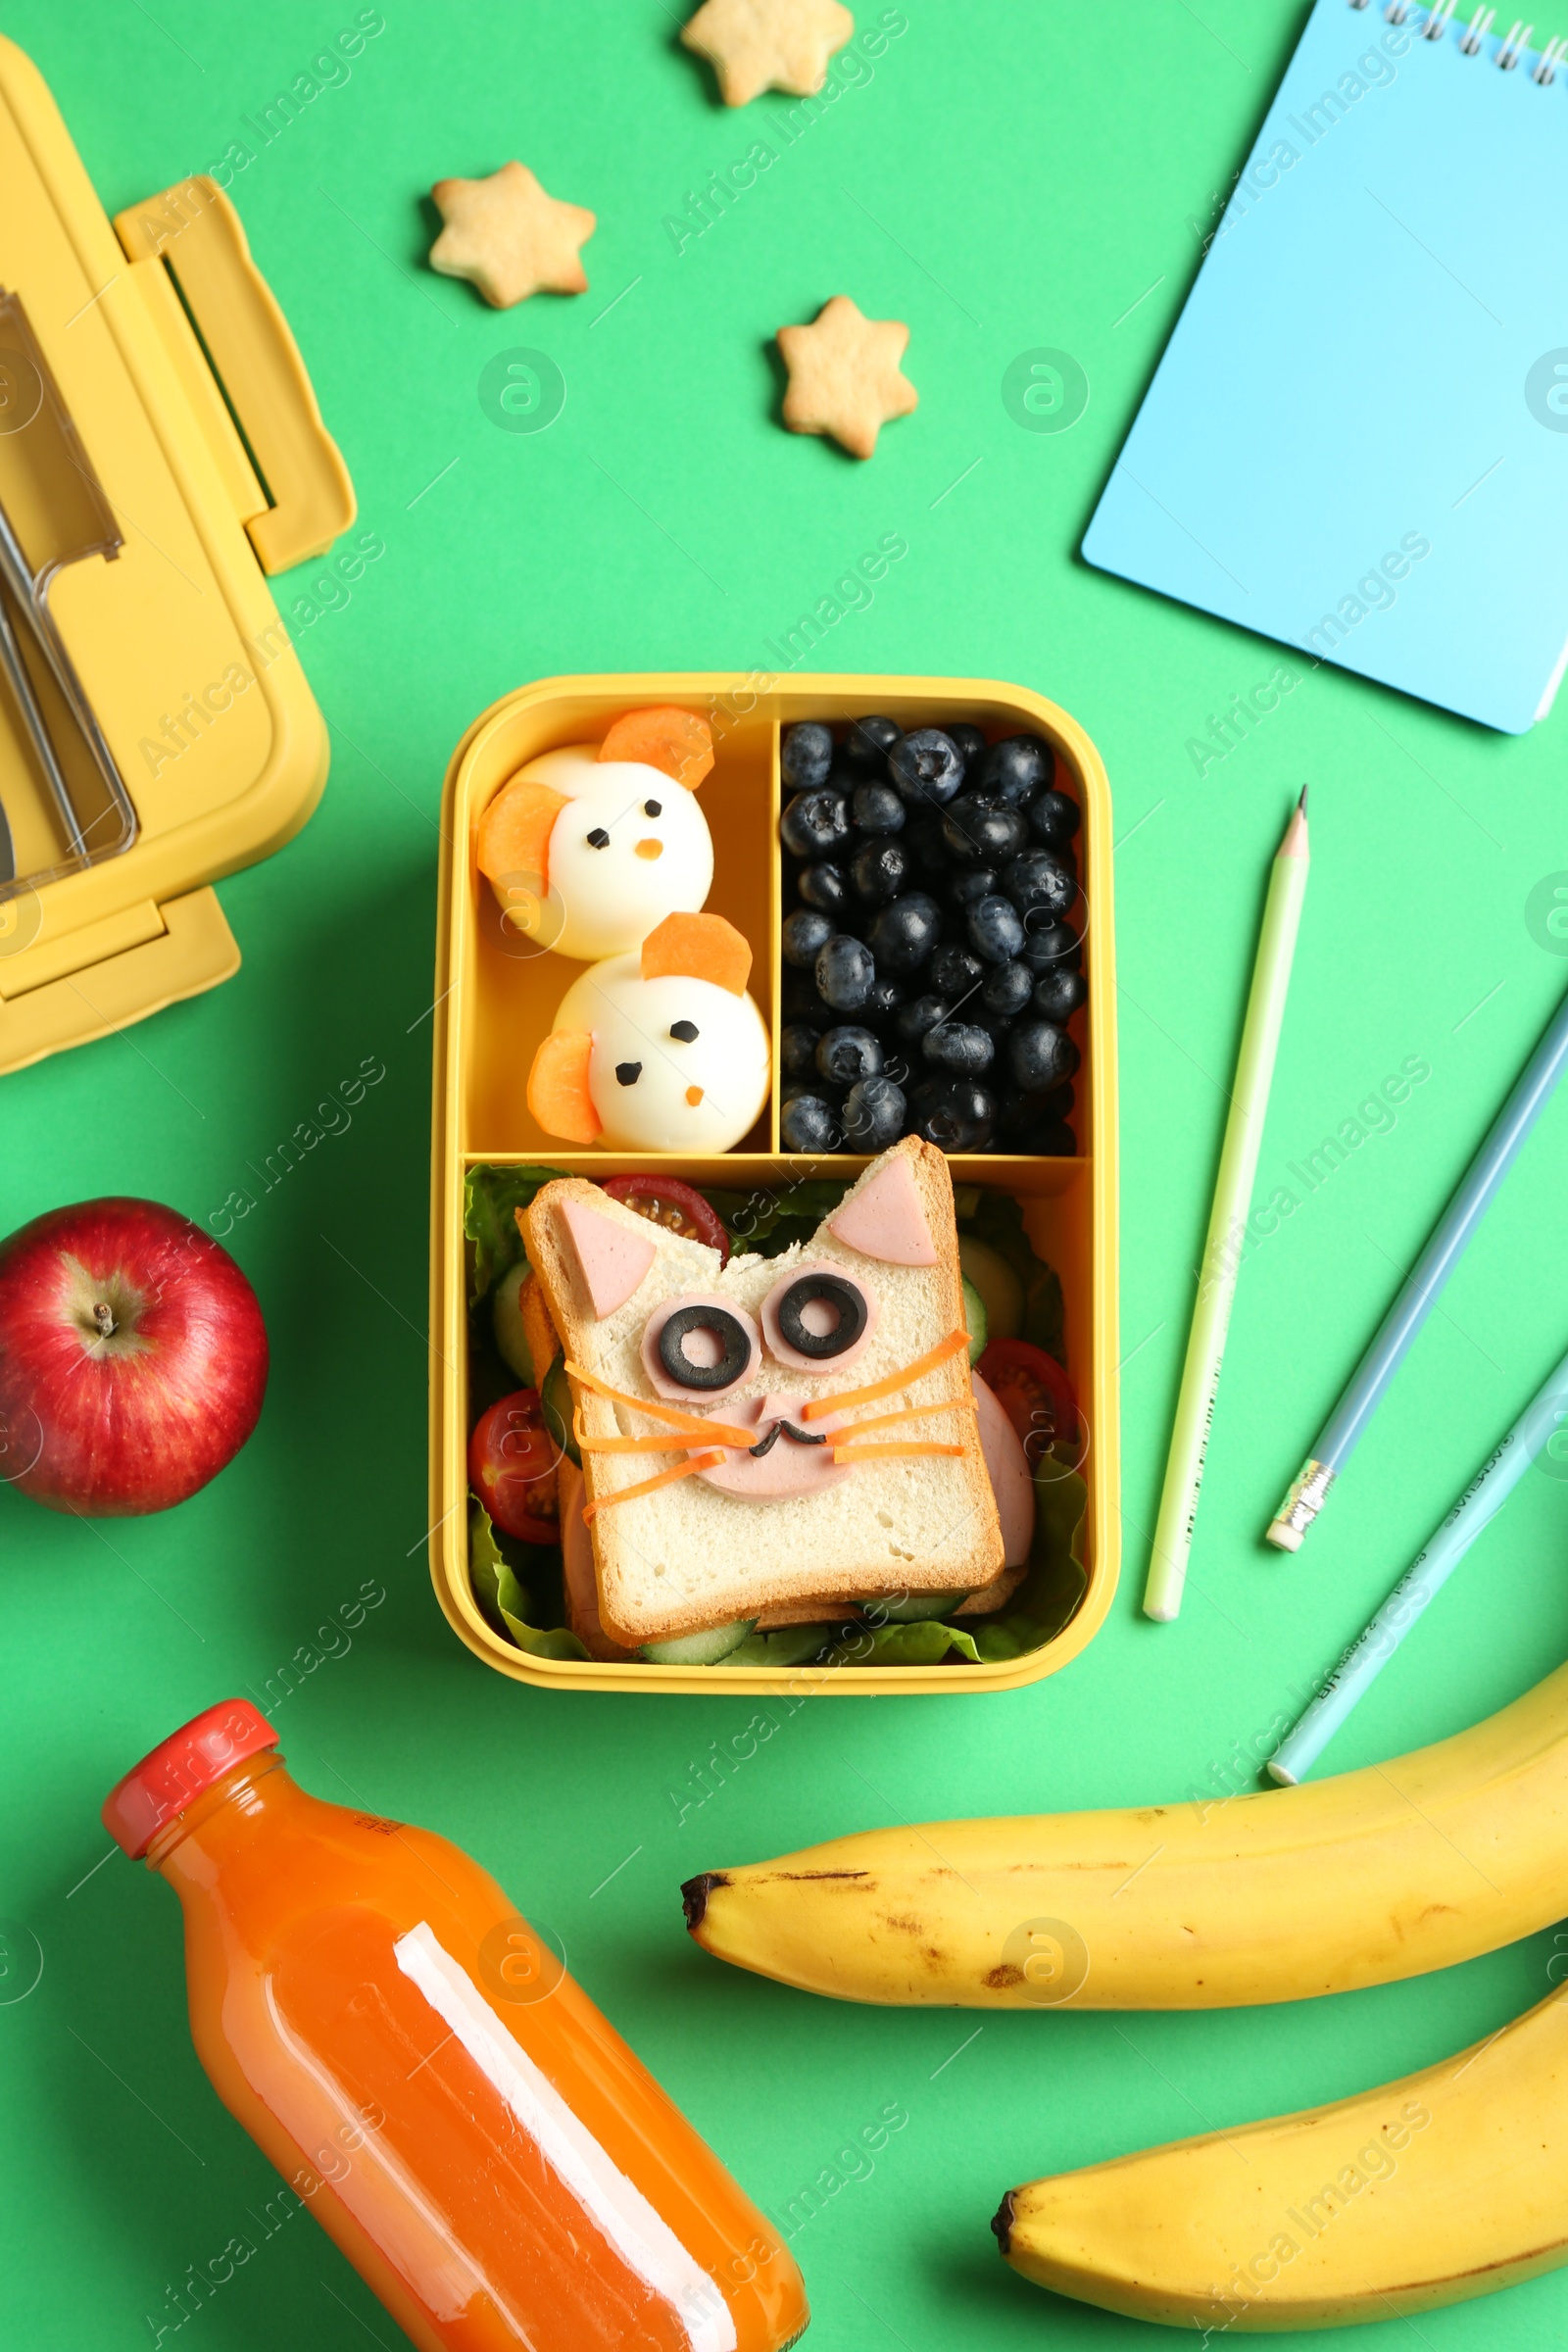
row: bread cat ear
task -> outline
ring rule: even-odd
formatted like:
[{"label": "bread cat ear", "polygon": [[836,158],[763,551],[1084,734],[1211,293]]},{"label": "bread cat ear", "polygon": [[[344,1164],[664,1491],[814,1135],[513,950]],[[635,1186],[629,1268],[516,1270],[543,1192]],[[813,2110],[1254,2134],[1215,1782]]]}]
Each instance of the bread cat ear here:
[{"label": "bread cat ear", "polygon": [[531,1115],[548,1135],[585,1146],[595,1143],[602,1127],[588,1085],[593,1039],[587,1030],[561,1030],[547,1034],[537,1049],[527,1082],[526,1102]]},{"label": "bread cat ear", "polygon": [[641,1286],[658,1252],[655,1240],[604,1215],[578,1200],[563,1200],[559,1212],[596,1317],[603,1320],[626,1302]]},{"label": "bread cat ear", "polygon": [[872,1168],[858,1190],[827,1223],[827,1231],[844,1246],[884,1263],[930,1267],[940,1260],[906,1152],[895,1150],[880,1168]]},{"label": "bread cat ear", "polygon": [[565,798],[548,786],[514,778],[491,800],[480,818],[477,837],[477,860],[480,869],[491,882],[503,906],[509,905],[502,888],[508,876],[529,878],[541,899],[549,888],[548,857],[550,837],[561,811],[568,805]]},{"label": "bread cat ear", "polygon": [[640,974],[645,981],[671,974],[704,979],[740,997],[746,993],[753,957],[750,943],[730,922],[716,914],[674,912],[664,918],[643,941]]},{"label": "bread cat ear", "polygon": [[698,714],[675,707],[651,707],[629,712],[612,722],[597,753],[598,760],[636,761],[651,765],[694,793],[713,767],[711,732],[708,722]]}]

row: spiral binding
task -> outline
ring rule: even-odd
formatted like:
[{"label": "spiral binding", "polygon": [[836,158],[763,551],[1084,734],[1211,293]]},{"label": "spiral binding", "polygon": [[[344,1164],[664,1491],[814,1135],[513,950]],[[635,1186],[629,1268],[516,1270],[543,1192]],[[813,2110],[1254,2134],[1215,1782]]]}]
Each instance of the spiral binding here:
[{"label": "spiral binding", "polygon": [[[1516,19],[1494,61],[1503,72],[1514,71],[1525,57],[1534,27],[1533,23]],[[1529,77],[1540,86],[1552,86],[1559,67],[1568,71],[1568,36],[1548,40]],[[1459,38],[1460,52],[1468,57],[1478,55],[1496,16],[1495,6],[1480,5]],[[1457,0],[1436,0],[1423,21],[1412,26],[1418,38],[1441,40],[1453,20]],[[1383,13],[1388,23],[1400,26],[1420,15],[1412,0],[1387,0]],[[1348,0],[1348,6],[1359,11],[1367,7],[1370,0]]]}]

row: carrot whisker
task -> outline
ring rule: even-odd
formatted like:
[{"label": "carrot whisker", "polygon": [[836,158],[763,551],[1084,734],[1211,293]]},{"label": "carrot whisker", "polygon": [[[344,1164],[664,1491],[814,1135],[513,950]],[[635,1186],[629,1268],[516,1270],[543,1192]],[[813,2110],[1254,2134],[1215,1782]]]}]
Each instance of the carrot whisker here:
[{"label": "carrot whisker", "polygon": [[677,1463],[650,1479],[635,1483],[603,1495],[584,1505],[582,1514],[585,1522],[591,1521],[600,1511],[621,1502],[651,1494],[691,1475],[720,1465],[724,1458],[722,1451],[714,1450],[700,1454],[682,1463]]},{"label": "carrot whisker", "polygon": [[802,1418],[808,1421],[854,1404],[875,1401],[910,1385],[968,1347],[967,1331],[956,1330],[911,1363],[880,1380],[851,1391],[809,1400],[803,1408]]}]

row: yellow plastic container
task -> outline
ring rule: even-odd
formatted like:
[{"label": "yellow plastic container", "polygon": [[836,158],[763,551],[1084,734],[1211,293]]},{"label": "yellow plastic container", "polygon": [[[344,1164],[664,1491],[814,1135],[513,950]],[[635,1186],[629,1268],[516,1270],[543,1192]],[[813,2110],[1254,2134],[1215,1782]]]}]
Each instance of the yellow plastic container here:
[{"label": "yellow plastic container", "polygon": [[74,728],[61,679],[24,627],[14,628],[78,823],[66,821],[9,680],[0,694],[0,1072],[112,1030],[230,976],[240,957],[210,882],[279,848],[307,818],[326,778],[327,734],[263,576],[321,551],[355,519],[353,492],[284,318],[253,264],[233,206],[211,178],[191,178],[121,214],[112,229],[43,80],[20,49],[0,40],[0,501],[102,742],[96,762]]},{"label": "yellow plastic container", "polygon": [[[446,777],[435,984],[431,1282],[430,1557],[435,1592],[454,1630],[485,1663],[516,1680],[563,1690],[728,1693],[969,1692],[1015,1688],[1054,1672],[1084,1648],[1106,1616],[1119,1563],[1116,1248],[1116,1107],[1110,803],[1104,768],[1090,738],[1060,708],[1023,688],[984,680],[793,674],[786,683],[725,673],[655,673],[557,678],[521,688],[485,710],[459,745]],[[1059,1272],[1065,1298],[1068,1363],[1088,1430],[1086,1516],[1079,1543],[1088,1588],[1072,1621],[1046,1646],[1005,1663],[924,1667],[690,1668],[540,1658],[520,1651],[494,1634],[473,1599],[468,1574],[466,1260],[463,1227],[465,1172],[477,1164],[524,1160],[593,1177],[653,1166],[697,1184],[751,1189],[814,1175],[854,1177],[865,1156],[781,1154],[778,1136],[781,729],[801,718],[842,720],[875,710],[906,728],[968,720],[994,736],[1032,730],[1054,746],[1080,803],[1088,1000],[1074,1023],[1084,1042],[1073,1115],[1077,1157],[954,1155],[954,1183],[980,1183],[1019,1199],[1032,1244]],[[774,1080],[769,1110],[736,1152],[702,1159],[567,1150],[539,1130],[524,1102],[525,1074],[564,992],[582,967],[510,933],[475,863],[474,835],[483,808],[519,766],[549,748],[599,738],[621,710],[665,702],[700,710],[712,726],[716,762],[700,795],[714,844],[714,883],[706,906],[734,922],[755,946],[751,988],[773,1031]]]}]

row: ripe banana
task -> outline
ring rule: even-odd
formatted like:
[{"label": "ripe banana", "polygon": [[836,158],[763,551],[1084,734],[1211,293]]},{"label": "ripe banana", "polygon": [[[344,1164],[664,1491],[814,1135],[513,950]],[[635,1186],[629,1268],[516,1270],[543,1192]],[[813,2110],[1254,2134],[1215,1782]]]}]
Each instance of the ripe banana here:
[{"label": "ripe banana", "polygon": [[1392,1981],[1447,1966],[1534,1933],[1568,1912],[1568,1666],[1496,1715],[1435,1746],[1336,1778],[1219,1802],[960,1822],[864,1832],[769,1863],[707,1873],[683,1888],[689,1927],[714,1955],[800,1987],[868,2003],[995,2007],[1201,2008],[1281,2001]]},{"label": "ripe banana", "polygon": [[1205,2330],[1307,2328],[1409,2315],[1490,2292],[1568,2262],[1568,1986],[1468,2052],[1379,2089],[1313,2110],[1195,2138],[1027,2184],[1005,2197],[993,2225],[1006,2260],[1037,2283],[1124,2315]]}]

